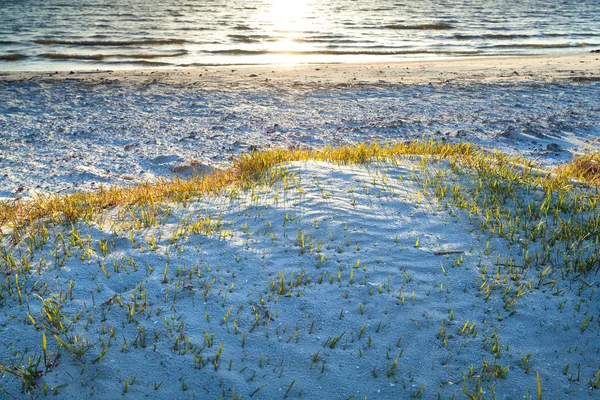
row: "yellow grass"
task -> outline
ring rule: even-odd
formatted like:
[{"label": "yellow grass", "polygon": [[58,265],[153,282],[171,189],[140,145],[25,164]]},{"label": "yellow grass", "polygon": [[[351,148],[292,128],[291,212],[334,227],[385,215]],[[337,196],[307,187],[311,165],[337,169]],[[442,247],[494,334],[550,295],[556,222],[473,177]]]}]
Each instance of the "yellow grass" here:
[{"label": "yellow grass", "polygon": [[[417,155],[425,157],[449,158],[461,163],[470,165],[477,170],[488,169],[527,177],[531,166],[527,161],[496,153],[490,154],[469,143],[448,143],[429,141],[413,141],[381,144],[375,143],[336,147],[326,147],[320,150],[271,149],[243,155],[232,167],[224,171],[217,171],[207,175],[195,176],[188,180],[178,178],[164,179],[154,183],[147,183],[130,187],[111,186],[95,192],[76,192],[72,194],[41,196],[34,199],[0,203],[0,227],[10,227],[18,233],[21,228],[30,227],[37,221],[44,219],[59,223],[70,223],[83,219],[89,220],[105,209],[117,206],[146,205],[154,205],[161,202],[185,202],[202,195],[216,194],[226,190],[243,189],[256,184],[266,171],[280,163],[309,160],[325,161],[343,164],[363,163],[381,160],[386,160],[405,155]],[[598,154],[576,158],[573,163],[561,168],[555,179],[561,182],[570,177],[576,177],[585,181],[598,183]],[[507,165],[521,165],[521,168],[506,168]]]},{"label": "yellow grass", "polygon": [[600,185],[600,153],[596,152],[574,156],[572,162],[558,168],[557,173],[568,177],[577,179],[595,185]]},{"label": "yellow grass", "polygon": [[43,196],[31,200],[0,203],[0,226],[10,226],[14,228],[29,225],[42,218],[47,218],[60,223],[68,223],[83,219],[89,219],[102,210],[110,207],[143,204],[149,205],[166,201],[185,202],[200,195],[215,193],[229,187],[244,188],[251,184],[268,169],[283,162],[313,159],[344,163],[360,163],[388,158],[405,154],[415,154],[444,156],[473,153],[474,149],[470,144],[443,144],[432,142],[411,142],[381,145],[376,143],[334,148],[328,147],[318,151],[306,150],[275,149],[243,155],[229,170],[214,172],[208,175],[196,176],[188,180],[177,178],[161,180],[155,183],[148,183],[130,187],[114,187],[102,188],[96,192],[77,192],[72,194]]}]

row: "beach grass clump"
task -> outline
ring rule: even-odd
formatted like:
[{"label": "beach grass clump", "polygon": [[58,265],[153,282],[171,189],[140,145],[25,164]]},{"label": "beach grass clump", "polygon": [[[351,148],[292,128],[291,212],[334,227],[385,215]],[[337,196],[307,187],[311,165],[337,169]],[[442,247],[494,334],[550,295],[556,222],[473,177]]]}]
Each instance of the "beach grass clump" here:
[{"label": "beach grass clump", "polygon": [[[514,278],[530,267],[544,271],[539,277],[545,279],[548,267],[563,274],[585,274],[599,271],[600,265],[598,246],[600,215],[597,205],[600,195],[595,184],[594,175],[578,175],[579,181],[574,182],[571,174],[565,173],[564,167],[554,171],[541,171],[524,160],[496,153],[478,153],[473,156],[448,158],[443,161],[448,163],[454,174],[448,175],[444,167],[428,169],[424,183],[447,208],[457,208],[466,211],[469,219],[476,221],[482,233],[505,240],[510,244],[517,244],[521,249],[522,262],[511,258],[504,261]],[[486,245],[486,254],[490,254],[488,241]]]},{"label": "beach grass clump", "polygon": [[[227,170],[219,170],[206,175],[197,175],[185,180],[177,177],[130,187],[106,186],[95,192],[77,192],[66,195],[43,195],[32,199],[0,202],[0,228],[15,230],[15,236],[23,236],[22,228],[35,226],[40,220],[68,224],[81,220],[91,220],[105,209],[122,206],[143,205],[151,207],[163,202],[179,202],[184,204],[203,195],[219,194],[224,190],[244,190],[256,185],[258,180],[265,184],[272,183],[281,178],[285,173],[273,167],[288,162],[313,160],[344,164],[354,164],[388,160],[401,156],[420,156],[422,166],[431,158],[454,160],[454,164],[467,165],[479,175],[486,176],[491,174],[506,182],[536,183],[531,180],[539,177],[532,163],[524,159],[485,151],[469,143],[452,143],[429,141],[411,141],[383,144],[375,143],[336,147],[326,147],[318,150],[302,149],[269,149],[245,154]],[[573,162],[542,174],[541,179],[537,183],[549,188],[560,187],[568,184],[570,178],[580,179],[584,184],[597,185],[600,181],[600,153],[591,153],[573,158]]]},{"label": "beach grass clump", "polygon": [[[574,186],[573,178],[584,184],[593,186],[600,182],[600,155],[596,153],[575,157],[572,163],[560,167],[553,171],[541,171],[525,159],[483,150],[468,143],[452,143],[428,141],[414,141],[382,144],[376,143],[324,148],[319,150],[299,149],[272,149],[243,155],[231,168],[206,175],[195,176],[188,180],[174,178],[132,187],[104,187],[96,192],[78,192],[66,195],[41,196],[34,199],[0,203],[0,230],[9,232],[14,244],[27,237],[34,249],[47,241],[47,224],[72,225],[79,221],[94,221],[104,210],[116,207],[126,210],[136,228],[158,226],[159,219],[168,217],[169,210],[162,205],[169,202],[186,204],[204,196],[217,195],[228,191],[232,197],[239,190],[253,189],[258,185],[270,185],[283,179],[285,188],[290,183],[284,165],[288,162],[314,160],[342,164],[353,164],[388,160],[392,162],[401,156],[416,156],[423,170],[423,190],[417,193],[417,201],[430,190],[440,200],[449,199],[453,206],[479,217],[481,231],[497,235],[512,242],[534,243],[540,240],[545,252],[525,253],[525,264],[545,265],[561,261],[571,270],[582,272],[596,268],[599,261],[587,244],[594,241],[597,236],[599,217],[596,208],[598,193],[594,190],[583,190]],[[298,243],[301,254],[308,250],[312,255],[312,237],[299,231]],[[454,176],[440,173],[443,169],[432,167],[432,160],[448,162]],[[560,260],[555,253],[557,248],[562,248],[564,259]],[[172,244],[179,236],[179,231],[172,235]],[[416,237],[415,248],[420,245]]]},{"label": "beach grass clump", "polygon": [[595,185],[600,185],[600,152],[590,152],[583,154],[574,156],[571,162],[557,168],[557,174],[572,178]]}]

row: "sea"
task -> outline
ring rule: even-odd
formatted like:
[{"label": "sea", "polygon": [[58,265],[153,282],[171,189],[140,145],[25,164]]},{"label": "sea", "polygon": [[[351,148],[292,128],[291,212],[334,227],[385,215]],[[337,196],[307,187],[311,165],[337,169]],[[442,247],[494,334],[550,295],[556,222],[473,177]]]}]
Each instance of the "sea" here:
[{"label": "sea", "polygon": [[382,62],[420,59],[585,52],[600,49],[600,0],[252,0],[0,0],[0,71],[23,70],[118,69],[148,67],[170,67],[269,64],[281,65],[315,63]]}]

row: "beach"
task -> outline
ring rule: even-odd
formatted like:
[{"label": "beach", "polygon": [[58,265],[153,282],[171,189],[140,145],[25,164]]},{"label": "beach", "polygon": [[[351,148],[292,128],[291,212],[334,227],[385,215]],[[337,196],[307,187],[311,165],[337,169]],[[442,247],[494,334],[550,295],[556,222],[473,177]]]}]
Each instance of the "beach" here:
[{"label": "beach", "polygon": [[206,89],[232,90],[265,87],[289,88],[297,86],[317,88],[330,85],[350,86],[365,84],[439,84],[453,82],[522,82],[531,81],[550,82],[560,80],[583,81],[596,81],[599,75],[599,53],[577,53],[549,55],[456,57],[443,59],[415,60],[390,62],[358,63],[301,64],[268,66],[252,65],[210,66],[179,68],[142,69],[86,70],[33,71],[29,72],[10,71],[0,72],[1,80],[11,82],[19,81],[48,82],[66,80],[74,80],[83,83],[98,84],[102,81],[150,84],[154,82],[168,84],[191,85]]},{"label": "beach", "polygon": [[148,69],[0,72],[0,240],[2,247],[0,266],[7,278],[0,286],[0,375],[0,398],[124,398],[491,399],[594,399],[600,391],[600,322],[597,181],[564,167],[576,158],[600,150],[600,53],[577,54],[463,58],[360,64],[196,67]]},{"label": "beach", "polygon": [[37,193],[96,189],[102,185],[125,185],[180,174],[184,175],[229,166],[233,158],[252,150],[274,147],[308,147],[376,141],[380,142],[417,139],[464,140],[511,154],[521,154],[546,166],[553,166],[570,160],[573,154],[597,148],[598,126],[598,105],[593,100],[599,85],[600,57],[596,54],[583,53],[574,55],[493,58],[470,58],[438,61],[373,64],[260,67],[223,67],[147,70],[83,71],[0,73],[0,127],[3,132],[0,166],[1,198],[31,197]]}]

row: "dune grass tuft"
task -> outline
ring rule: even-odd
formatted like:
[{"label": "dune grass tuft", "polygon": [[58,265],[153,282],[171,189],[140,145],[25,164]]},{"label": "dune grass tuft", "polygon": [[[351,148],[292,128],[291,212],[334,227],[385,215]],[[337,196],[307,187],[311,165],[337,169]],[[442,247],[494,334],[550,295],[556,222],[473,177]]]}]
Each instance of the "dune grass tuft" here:
[{"label": "dune grass tuft", "polygon": [[596,185],[600,184],[600,152],[592,152],[581,155],[575,155],[571,162],[558,168],[556,173]]}]

